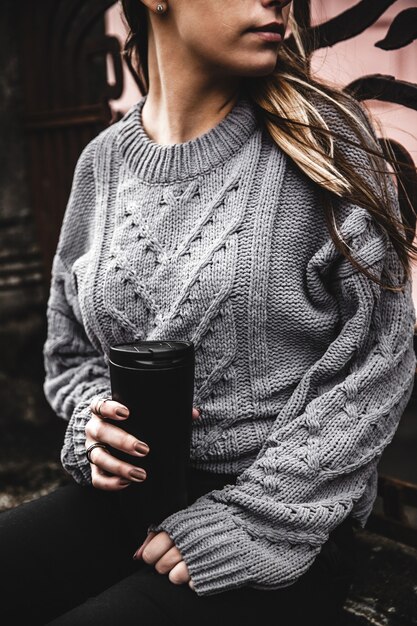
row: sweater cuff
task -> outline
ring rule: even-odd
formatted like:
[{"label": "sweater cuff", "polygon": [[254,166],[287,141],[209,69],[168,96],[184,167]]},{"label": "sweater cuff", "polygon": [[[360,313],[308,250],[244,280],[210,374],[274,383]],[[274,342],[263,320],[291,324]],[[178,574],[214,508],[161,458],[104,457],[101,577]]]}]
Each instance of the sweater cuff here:
[{"label": "sweater cuff", "polygon": [[[210,595],[250,584],[253,578],[250,565],[253,560],[253,545],[247,532],[235,522],[231,512],[231,506],[218,503],[210,503],[206,501],[200,505],[195,504],[188,508],[175,513],[168,517],[159,524],[151,526],[148,530],[161,531],[167,532],[181,553],[187,565],[197,595]],[[210,527],[205,527],[208,521]]]},{"label": "sweater cuff", "polygon": [[81,485],[92,485],[91,471],[91,467],[86,455],[85,441],[86,441],[85,427],[92,414],[90,408],[92,401],[97,401],[98,399],[111,397],[111,392],[107,386],[94,389],[92,396],[79,402],[75,407],[71,417],[68,423],[60,456],[62,465],[66,471],[75,481]]}]

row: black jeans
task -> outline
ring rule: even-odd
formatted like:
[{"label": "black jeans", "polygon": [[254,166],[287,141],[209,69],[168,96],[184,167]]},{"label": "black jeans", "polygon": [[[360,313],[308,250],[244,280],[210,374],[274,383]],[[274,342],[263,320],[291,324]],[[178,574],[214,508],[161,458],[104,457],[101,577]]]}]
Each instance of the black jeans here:
[{"label": "black jeans", "polygon": [[[350,517],[333,531],[312,565],[293,585],[277,590],[258,590],[246,587],[206,596],[199,596],[186,585],[173,585],[166,575],[158,574],[153,566],[131,559],[139,545],[129,532],[119,509],[117,493],[100,491],[92,487],[81,487],[75,484],[60,487],[50,494],[0,514],[0,561],[3,574],[0,595],[0,613],[2,626],[34,626],[45,624],[56,626],[140,626],[202,626],[215,624],[229,626],[273,623],[280,626],[337,626],[342,606],[349,591],[356,568],[355,538]],[[234,476],[223,476],[194,471],[190,476],[190,490],[191,502],[204,493],[235,481]],[[143,527],[143,539],[147,531]]]}]

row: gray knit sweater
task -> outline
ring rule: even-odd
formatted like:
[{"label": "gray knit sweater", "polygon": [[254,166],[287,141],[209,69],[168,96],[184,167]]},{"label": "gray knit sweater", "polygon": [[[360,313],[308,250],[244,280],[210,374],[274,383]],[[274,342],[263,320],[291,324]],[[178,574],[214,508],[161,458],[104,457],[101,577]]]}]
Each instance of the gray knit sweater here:
[{"label": "gray knit sweater", "polygon": [[[184,143],[159,146],[146,135],[140,118],[145,95],[117,122],[100,133],[84,149],[77,164],[53,265],[47,313],[48,333],[44,348],[45,396],[56,413],[68,422],[62,453],[62,464],[78,483],[91,484],[90,467],[85,456],[85,422],[90,418],[89,404],[93,397],[111,395],[108,362],[109,345],[143,339],[192,339],[196,349],[195,394],[193,404],[201,406],[204,414],[192,423],[191,462],[196,469],[238,475],[237,483],[208,493],[187,508],[168,517],[156,528],[167,531],[181,552],[200,596],[248,585],[262,590],[289,586],[310,567],[330,532],[351,513],[364,528],[376,496],[378,459],[392,439],[412,391],[416,365],[413,343],[415,316],[409,281],[403,293],[387,292],[358,272],[337,250],[328,233],[320,194],[315,186],[270,139],[251,101],[243,95],[228,115],[207,133]],[[366,210],[337,199],[335,213],[340,233],[362,263],[380,277],[383,269],[401,279],[399,259]],[[368,164],[363,152],[340,141],[339,149],[361,170]],[[352,138],[334,110],[323,107],[328,122],[337,132]]]}]

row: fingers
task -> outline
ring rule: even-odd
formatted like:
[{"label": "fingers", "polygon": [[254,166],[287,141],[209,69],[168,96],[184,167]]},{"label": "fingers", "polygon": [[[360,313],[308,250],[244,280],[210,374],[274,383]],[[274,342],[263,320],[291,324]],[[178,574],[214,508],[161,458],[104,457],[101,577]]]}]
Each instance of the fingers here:
[{"label": "fingers", "polygon": [[124,489],[133,483],[131,481],[127,481],[121,477],[117,476],[108,476],[104,475],[98,467],[91,463],[91,469],[92,483],[94,487],[102,490],[109,491],[116,491]]},{"label": "fingers", "polygon": [[116,420],[125,419],[129,416],[129,409],[124,405],[118,402],[111,399],[105,399],[101,398],[93,400],[90,405],[91,412],[101,418],[108,418]]},{"label": "fingers", "polygon": [[[128,407],[110,398],[95,398],[90,405],[92,416],[85,426],[86,438],[86,448],[93,443],[103,443],[128,454],[141,457],[146,456],[149,452],[149,446],[117,426],[105,421],[106,419],[117,420],[127,419],[129,415]],[[102,448],[96,448],[90,453],[92,483],[94,487],[105,490],[119,490],[125,488],[134,482],[143,482],[146,478],[146,472],[141,468],[129,464],[116,458],[108,451]],[[201,417],[202,411],[200,407],[192,407],[192,418],[197,419]],[[136,558],[141,558],[144,547],[143,545],[139,554]],[[165,567],[163,563],[158,566]]]},{"label": "fingers", "polygon": [[158,573],[162,574],[166,574],[172,570],[182,559],[182,555],[175,545],[173,546],[155,563],[155,568]]},{"label": "fingers", "polygon": [[181,584],[188,583],[190,579],[188,568],[183,560],[180,552],[166,532],[162,531],[150,540],[144,548],[142,555],[143,560],[149,564],[153,564],[157,572],[161,574],[168,574],[169,580],[175,584]]},{"label": "fingers", "polygon": [[126,432],[117,426],[104,421],[94,414],[87,423],[85,427],[86,434],[92,439],[109,445],[116,449],[135,456],[144,457],[149,451],[149,447],[146,443],[139,440],[134,436]]},{"label": "fingers", "polygon": [[164,554],[174,546],[174,543],[170,537],[165,531],[161,531],[146,545],[142,553],[142,557],[145,562],[149,564],[153,564],[157,562]]},{"label": "fingers", "polygon": [[164,531],[156,533],[152,531],[147,536],[145,540],[132,557],[136,559],[142,558],[144,562],[154,565],[156,570],[160,574],[168,574],[168,577],[171,582],[178,585],[188,583],[189,587],[194,591],[194,585],[190,577],[188,568],[186,564],[183,560],[180,552],[168,534]]},{"label": "fingers", "polygon": [[[92,400],[90,407],[92,414],[85,427],[86,439],[85,445],[86,449],[94,443],[101,443],[136,457],[144,457],[149,451],[149,446],[117,426],[105,421],[105,417],[116,420],[126,419],[129,414],[128,408],[112,399],[97,398]],[[143,482],[146,478],[146,473],[143,469],[130,464],[116,458],[106,448],[98,447],[91,451],[90,456],[91,477],[93,486],[103,490],[119,490],[125,488],[134,482]]]},{"label": "fingers", "polygon": [[168,575],[169,580],[173,583],[179,585],[190,582],[190,578],[187,566],[182,559],[179,563],[172,568]]},{"label": "fingers", "polygon": [[[116,458],[110,452],[103,448],[98,447],[91,451],[90,456],[93,465],[101,471],[107,473],[125,480],[125,481],[142,482],[146,479],[146,473],[144,469],[130,465],[130,464]],[[103,480],[99,479],[99,484],[103,485]]]}]

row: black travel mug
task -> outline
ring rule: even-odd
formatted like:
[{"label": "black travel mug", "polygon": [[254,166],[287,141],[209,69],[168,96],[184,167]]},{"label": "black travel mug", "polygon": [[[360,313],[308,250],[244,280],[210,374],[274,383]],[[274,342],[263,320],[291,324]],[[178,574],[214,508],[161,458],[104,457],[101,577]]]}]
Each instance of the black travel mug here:
[{"label": "black travel mug", "polygon": [[187,473],[189,465],[194,387],[195,358],[194,345],[191,341],[144,340],[133,343],[110,346],[109,362],[112,398],[128,407],[130,414],[126,420],[111,422],[148,444],[150,451],[145,457],[137,457],[111,448],[112,455],[136,466],[142,467],[147,473],[147,478],[142,483],[134,483],[118,492],[121,507],[134,534],[140,534],[142,529],[152,523],[158,523],[170,514],[188,505],[187,483]]}]

